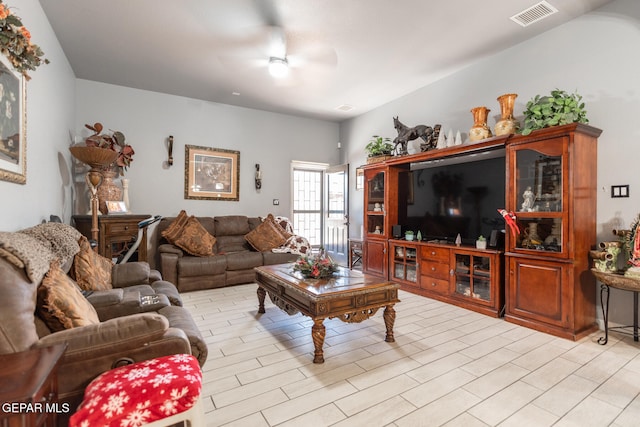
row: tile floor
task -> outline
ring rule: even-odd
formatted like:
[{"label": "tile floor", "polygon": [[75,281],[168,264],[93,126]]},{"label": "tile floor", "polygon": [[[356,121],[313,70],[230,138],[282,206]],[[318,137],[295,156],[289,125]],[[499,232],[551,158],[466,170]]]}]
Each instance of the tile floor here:
[{"label": "tile floor", "polygon": [[313,346],[310,334],[311,320],[301,315],[289,316],[268,302],[265,315],[257,314],[256,284],[184,293],[185,304],[196,320],[209,346],[209,358],[204,367],[204,402],[207,426],[444,426],[640,426],[640,345],[627,336],[613,335],[605,347],[596,343],[599,332],[578,342],[561,339],[443,303],[400,291],[401,303],[396,305],[395,343],[384,343],[384,324],[381,310],[373,318],[358,324],[346,324],[336,319],[326,320],[325,364],[312,364]]}]

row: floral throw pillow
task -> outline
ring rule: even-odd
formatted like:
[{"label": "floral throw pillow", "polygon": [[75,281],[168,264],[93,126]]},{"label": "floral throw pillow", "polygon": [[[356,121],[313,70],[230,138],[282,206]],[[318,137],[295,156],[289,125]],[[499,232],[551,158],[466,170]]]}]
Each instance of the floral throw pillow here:
[{"label": "floral throw pillow", "polygon": [[180,235],[175,239],[173,243],[190,254],[196,256],[214,256],[213,249],[217,239],[213,236],[203,227],[195,216],[191,216],[186,221]]},{"label": "floral throw pillow", "polygon": [[59,266],[57,261],[54,261],[38,288],[37,299],[37,309],[38,314],[53,332],[76,327],[100,323],[97,313],[94,308],[82,294],[79,288],[73,281]]},{"label": "floral throw pillow", "polygon": [[267,218],[252,231],[245,235],[245,239],[258,251],[263,252],[269,251],[284,244],[287,239],[281,227],[271,218]]},{"label": "floral throw pillow", "polygon": [[114,263],[110,260],[95,252],[85,236],[81,236],[78,242],[80,250],[76,255],[70,272],[80,288],[84,290],[105,290],[112,289],[112,270]]}]

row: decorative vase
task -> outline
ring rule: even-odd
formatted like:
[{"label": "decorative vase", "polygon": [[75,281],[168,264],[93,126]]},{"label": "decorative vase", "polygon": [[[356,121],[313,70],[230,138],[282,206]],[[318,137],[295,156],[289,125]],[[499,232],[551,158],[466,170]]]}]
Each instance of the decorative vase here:
[{"label": "decorative vase", "polygon": [[519,127],[519,123],[514,119],[513,115],[514,105],[517,94],[505,94],[498,97],[497,100],[499,102],[501,110],[501,119],[496,124],[494,129],[497,136],[515,133]]},{"label": "decorative vase", "polygon": [[478,141],[492,136],[491,131],[487,125],[487,120],[488,114],[491,110],[486,107],[482,106],[480,107],[476,107],[470,110],[473,116],[474,124],[471,128],[469,132],[469,141]]},{"label": "decorative vase", "polygon": [[115,167],[102,171],[103,179],[102,183],[98,188],[97,192],[99,203],[99,211],[103,214],[107,214],[108,210],[106,205],[106,201],[122,201],[122,188],[113,181],[118,177],[118,171]]}]

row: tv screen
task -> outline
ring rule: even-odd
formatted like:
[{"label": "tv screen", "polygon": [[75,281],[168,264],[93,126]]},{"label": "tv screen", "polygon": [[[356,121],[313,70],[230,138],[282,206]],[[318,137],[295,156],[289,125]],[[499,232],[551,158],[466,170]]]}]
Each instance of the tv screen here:
[{"label": "tv screen", "polygon": [[441,164],[446,162],[434,162],[413,165],[405,182],[412,182],[412,188],[408,193],[406,217],[402,225],[405,230],[420,231],[424,240],[445,240],[453,243],[459,233],[464,244],[473,244],[481,234],[489,240],[492,230],[504,230],[504,220],[497,210],[505,207],[505,159],[503,151],[488,158],[477,159],[473,156],[457,160],[463,163]]}]

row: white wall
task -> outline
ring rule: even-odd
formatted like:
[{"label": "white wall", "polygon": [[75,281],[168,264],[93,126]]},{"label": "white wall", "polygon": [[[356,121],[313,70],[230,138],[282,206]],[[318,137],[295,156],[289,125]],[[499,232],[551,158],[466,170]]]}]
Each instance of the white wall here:
[{"label": "white wall", "polygon": [[[85,123],[101,122],[105,128],[122,131],[135,151],[134,160],[125,175],[130,181],[130,196],[132,212],[144,214],[174,216],[183,208],[190,214],[214,216],[236,214],[254,216],[265,215],[270,212],[276,215],[290,216],[290,164],[292,160],[310,161],[337,164],[339,160],[337,146],[339,126],[335,123],[231,106],[171,95],[128,88],[79,79],[77,83],[77,99],[76,134],[84,138],[91,133],[83,127]],[[185,145],[202,146],[240,151],[240,201],[184,200],[184,165]],[[170,134],[174,137],[174,165],[168,169],[164,163],[167,159],[166,140]],[[254,188],[255,163],[260,163],[263,179],[261,191]],[[279,199],[281,205],[273,206],[272,199]]]},{"label": "white wall", "polygon": [[[628,228],[633,220],[640,212],[640,181],[637,173],[640,154],[640,128],[637,123],[640,113],[640,56],[637,51],[640,44],[640,3],[636,0],[618,0],[604,7],[474,65],[451,76],[354,119],[341,123],[340,140],[346,147],[345,151],[348,161],[353,165],[363,164],[365,160],[364,146],[373,134],[394,138],[396,134],[391,119],[396,115],[408,126],[442,123],[444,129],[458,129],[465,134],[473,123],[470,109],[483,104],[491,109],[489,124],[492,128],[500,114],[497,96],[512,92],[518,93],[515,109],[516,115],[521,115],[527,101],[537,94],[547,94],[556,87],[571,92],[576,90],[583,96],[591,125],[603,130],[598,146],[598,200],[597,221],[599,241],[612,240],[611,229],[616,228]],[[351,236],[358,236],[362,219],[362,192],[355,192],[355,172],[352,171],[350,207],[352,221]],[[629,293],[614,292],[612,298],[612,320],[631,321]],[[630,198],[610,199],[610,185],[630,184]]]},{"label": "white wall", "polygon": [[32,78],[27,84],[27,118],[27,183],[22,185],[0,180],[0,230],[12,231],[34,225],[53,214],[63,217],[68,223],[71,215],[70,206],[71,190],[69,169],[70,155],[68,150],[69,140],[69,130],[74,127],[75,76],[41,7],[37,0],[21,0],[10,4],[12,11],[22,19],[23,23],[31,32],[33,42],[40,46],[51,63],[41,66],[30,74]]}]

